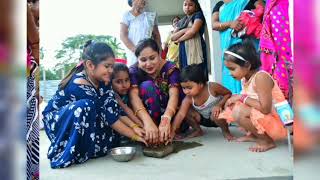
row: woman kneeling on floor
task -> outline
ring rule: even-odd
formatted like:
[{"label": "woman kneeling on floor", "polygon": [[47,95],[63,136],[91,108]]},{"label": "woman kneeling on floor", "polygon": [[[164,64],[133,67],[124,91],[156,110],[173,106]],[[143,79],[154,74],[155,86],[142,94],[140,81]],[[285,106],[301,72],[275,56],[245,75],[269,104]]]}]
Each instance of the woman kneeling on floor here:
[{"label": "woman kneeling on floor", "polygon": [[111,87],[110,78],[113,70],[114,58],[114,54],[111,48],[105,43],[91,43],[85,50],[83,54],[83,62],[73,68],[69,74],[62,80],[56,93],[48,103],[48,105],[43,112],[45,130],[48,137],[51,142],[48,153],[48,157],[50,161],[51,168],[61,168],[69,166],[73,164],[80,164],[90,159],[107,155],[108,150],[118,145],[119,140],[119,136],[115,131],[130,138],[141,142],[146,143],[144,139],[136,134],[126,123],[128,119],[124,114],[115,99],[114,92]]}]

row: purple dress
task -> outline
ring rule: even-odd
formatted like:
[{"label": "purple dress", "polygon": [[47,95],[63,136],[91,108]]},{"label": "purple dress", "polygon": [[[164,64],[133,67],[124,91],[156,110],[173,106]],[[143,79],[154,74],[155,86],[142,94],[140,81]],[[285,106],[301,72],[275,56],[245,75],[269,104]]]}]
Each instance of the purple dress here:
[{"label": "purple dress", "polygon": [[131,86],[139,88],[139,95],[146,108],[154,121],[158,126],[160,122],[161,116],[165,111],[169,100],[169,88],[173,86],[178,87],[180,92],[179,97],[179,103],[180,103],[183,95],[182,91],[180,87],[180,80],[179,76],[180,72],[174,63],[167,61],[163,66],[158,77],[154,79],[145,72],[139,68],[137,63],[131,66],[129,70],[130,74]]}]

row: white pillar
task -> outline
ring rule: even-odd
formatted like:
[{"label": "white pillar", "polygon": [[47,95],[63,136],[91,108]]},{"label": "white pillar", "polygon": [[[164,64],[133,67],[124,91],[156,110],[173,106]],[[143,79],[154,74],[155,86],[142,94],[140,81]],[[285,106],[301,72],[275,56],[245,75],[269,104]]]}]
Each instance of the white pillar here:
[{"label": "white pillar", "polygon": [[205,39],[208,51],[207,50],[208,61],[210,61],[211,62],[207,64],[210,65],[209,80],[211,81],[218,82],[220,83],[222,79],[222,67],[220,41],[220,37],[219,32],[215,31],[212,30],[212,24],[211,20],[212,14],[212,10],[215,5],[219,0],[199,0],[200,5],[204,15],[206,21],[206,25],[207,37],[205,34]]}]

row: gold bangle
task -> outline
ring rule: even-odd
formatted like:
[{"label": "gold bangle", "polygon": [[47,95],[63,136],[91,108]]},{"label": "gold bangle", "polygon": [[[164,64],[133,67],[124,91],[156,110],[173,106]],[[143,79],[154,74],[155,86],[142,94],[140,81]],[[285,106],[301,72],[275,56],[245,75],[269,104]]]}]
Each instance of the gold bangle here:
[{"label": "gold bangle", "polygon": [[142,110],[145,110],[144,106],[143,108],[140,108],[135,111],[135,116],[137,116],[137,113]]},{"label": "gold bangle", "polygon": [[139,136],[136,134],[134,134],[131,138],[132,141],[138,141],[139,140]]},{"label": "gold bangle", "polygon": [[133,129],[138,127],[139,129],[139,125],[135,124],[130,127]]}]

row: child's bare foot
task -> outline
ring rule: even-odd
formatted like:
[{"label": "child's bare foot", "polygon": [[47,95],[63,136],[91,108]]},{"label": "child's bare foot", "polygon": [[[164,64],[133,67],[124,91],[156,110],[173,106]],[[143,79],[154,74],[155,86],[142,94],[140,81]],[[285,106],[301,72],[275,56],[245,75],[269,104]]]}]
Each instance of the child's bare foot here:
[{"label": "child's bare foot", "polygon": [[204,133],[203,133],[202,129],[198,129],[200,130],[192,130],[191,133],[186,136],[186,140],[187,139],[196,137],[203,136]]},{"label": "child's bare foot", "polygon": [[185,136],[184,134],[176,134],[174,138],[174,140],[179,140],[177,141],[182,140],[186,137]]},{"label": "child's bare foot", "polygon": [[253,146],[248,149],[252,152],[264,152],[276,147],[276,143],[275,145],[274,141],[258,140],[257,141],[256,145]]},{"label": "child's bare foot", "polygon": [[235,140],[236,138],[229,132],[225,132],[223,131],[222,133],[225,139],[230,142],[231,141]]},{"label": "child's bare foot", "polygon": [[202,129],[197,130],[191,129],[190,128],[187,132],[179,134],[176,134],[174,140],[179,140],[188,139],[190,138],[202,136],[204,134],[202,130]]},{"label": "child's bare foot", "polygon": [[244,136],[236,139],[237,142],[256,142],[257,138],[255,136],[251,134]]}]

